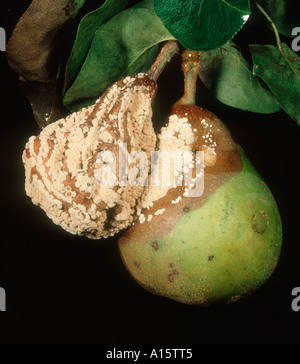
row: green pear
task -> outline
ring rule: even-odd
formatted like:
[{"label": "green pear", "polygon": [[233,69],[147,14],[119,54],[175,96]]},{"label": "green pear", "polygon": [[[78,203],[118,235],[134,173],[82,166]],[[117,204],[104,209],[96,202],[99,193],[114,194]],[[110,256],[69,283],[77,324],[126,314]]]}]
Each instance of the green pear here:
[{"label": "green pear", "polygon": [[181,131],[172,125],[174,119],[184,120],[186,125],[190,125],[194,137],[191,145],[186,142],[184,150],[204,151],[204,185],[202,196],[192,197],[186,196],[184,185],[165,188],[149,186],[144,197],[145,201],[151,200],[140,213],[140,218],[125,233],[119,240],[119,249],[123,262],[132,276],[142,287],[151,292],[186,304],[206,306],[218,302],[234,302],[252,293],[264,284],[272,274],[280,256],[282,240],[282,226],[279,211],[271,192],[242,149],[233,139],[229,131],[215,115],[197,106],[176,105],[173,109],[169,123],[161,134],[160,141],[160,150],[166,145],[163,135],[168,135],[170,128],[174,131],[173,137],[178,137]]}]

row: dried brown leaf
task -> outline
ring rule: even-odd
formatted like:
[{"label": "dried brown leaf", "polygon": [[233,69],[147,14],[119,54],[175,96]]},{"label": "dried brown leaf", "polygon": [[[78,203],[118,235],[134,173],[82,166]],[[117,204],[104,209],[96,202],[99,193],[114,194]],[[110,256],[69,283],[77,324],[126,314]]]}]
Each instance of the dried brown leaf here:
[{"label": "dried brown leaf", "polygon": [[61,38],[62,32],[77,10],[74,4],[74,0],[33,0],[30,6],[17,24],[7,45],[7,57],[10,67],[27,81],[44,83],[55,82],[58,68],[60,55],[59,48],[61,45]]}]

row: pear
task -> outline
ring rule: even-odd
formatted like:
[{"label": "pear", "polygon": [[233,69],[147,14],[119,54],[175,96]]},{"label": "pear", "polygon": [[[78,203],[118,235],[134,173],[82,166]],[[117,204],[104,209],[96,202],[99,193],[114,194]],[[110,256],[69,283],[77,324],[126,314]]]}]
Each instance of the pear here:
[{"label": "pear", "polygon": [[[216,115],[198,106],[179,103],[173,107],[168,123],[162,130],[158,137],[160,150],[190,152],[193,157],[193,181],[202,182],[202,192],[191,196],[195,183],[186,185],[183,180],[181,185],[157,186],[148,186],[140,217],[125,233],[119,240],[118,246],[123,261],[130,274],[145,289],[155,294],[186,304],[206,306],[220,302],[234,302],[251,294],[265,283],[273,273],[280,255],[282,242],[282,227],[279,209],[271,192],[238,143],[234,141],[229,130]],[[202,174],[194,171],[195,167],[196,155],[202,155]],[[159,176],[164,169],[158,161],[156,169]],[[179,176],[175,172],[170,173],[174,179]]]},{"label": "pear", "polygon": [[188,304],[206,305],[218,301],[234,301],[252,292],[263,284],[270,277],[276,266],[280,255],[282,238],[282,227],[279,211],[272,194],[239,145],[234,142],[230,134],[218,118],[211,113],[202,109],[179,106],[173,110],[178,115],[188,114],[190,123],[198,129],[196,143],[200,145],[207,135],[206,124],[208,124],[211,137],[215,144],[214,158],[208,153],[204,171],[204,191],[200,197],[185,197],[183,186],[169,189],[164,196],[155,201],[142,211],[143,219],[139,219],[119,240],[119,247],[122,258],[129,272],[140,285],[151,292]]},{"label": "pear", "polygon": [[91,239],[107,238],[128,227],[134,220],[135,212],[144,191],[144,186],[121,185],[117,166],[121,164],[127,168],[134,168],[136,164],[127,162],[127,150],[121,154],[122,145],[128,145],[129,151],[142,149],[149,154],[156,146],[156,137],[152,124],[152,112],[151,105],[157,89],[156,82],[149,78],[147,74],[140,73],[132,76],[128,76],[112,84],[94,105],[75,112],[60,120],[45,127],[38,136],[31,137],[27,143],[23,155],[26,178],[25,187],[27,195],[31,198],[34,204],[41,207],[52,221],[71,234],[85,236]]}]

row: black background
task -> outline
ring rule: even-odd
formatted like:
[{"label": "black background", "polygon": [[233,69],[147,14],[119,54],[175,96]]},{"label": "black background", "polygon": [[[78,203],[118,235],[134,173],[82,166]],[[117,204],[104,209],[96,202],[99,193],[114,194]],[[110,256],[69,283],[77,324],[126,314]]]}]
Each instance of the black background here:
[{"label": "black background", "polygon": [[[261,115],[235,110],[216,101],[199,82],[198,103],[220,116],[244,149],[269,186],[276,199],[282,216],[284,236],[282,254],[274,274],[264,286],[245,301],[228,306],[224,305],[208,308],[192,307],[153,295],[144,290],[130,277],[119,256],[116,238],[96,242],[70,235],[52,223],[39,208],[34,206],[24,193],[24,171],[21,158],[25,143],[31,135],[38,134],[39,130],[33,118],[31,107],[18,85],[18,76],[9,69],[4,52],[1,52],[0,107],[1,186],[0,191],[1,216],[0,247],[0,287],[5,288],[7,295],[7,312],[0,312],[0,343],[36,344],[40,343],[135,344],[230,344],[290,344],[299,343],[300,313],[291,310],[292,288],[300,286],[299,195],[299,161],[300,127],[283,112],[270,115]],[[163,113],[182,95],[182,78],[178,56],[163,74],[159,82]],[[274,35],[250,20],[247,25],[234,40],[243,44],[259,42],[274,44]],[[6,29],[8,39],[15,24],[30,2],[9,1],[9,6],[2,8],[0,26]]]}]

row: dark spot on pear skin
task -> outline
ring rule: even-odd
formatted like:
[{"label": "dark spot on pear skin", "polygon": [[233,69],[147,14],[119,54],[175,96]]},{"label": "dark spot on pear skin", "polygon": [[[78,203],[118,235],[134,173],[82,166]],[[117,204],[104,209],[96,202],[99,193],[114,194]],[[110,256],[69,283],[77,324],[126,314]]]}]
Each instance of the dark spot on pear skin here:
[{"label": "dark spot on pear skin", "polygon": [[134,264],[137,269],[140,269],[140,264],[138,262],[134,261]]},{"label": "dark spot on pear skin", "polygon": [[208,255],[208,261],[212,261],[214,259],[214,255],[210,255],[209,257]]},{"label": "dark spot on pear skin", "polygon": [[173,274],[169,274],[168,277],[169,282],[172,283],[174,280],[174,275]]},{"label": "dark spot on pear skin", "polygon": [[253,229],[256,233],[263,234],[265,231],[269,223],[267,213],[264,211],[259,211],[255,213],[254,213],[251,225]]},{"label": "dark spot on pear skin", "polygon": [[151,246],[152,246],[152,247],[156,252],[159,248],[159,246],[157,242],[153,242]]},{"label": "dark spot on pear skin", "polygon": [[173,270],[173,271],[172,273],[168,275],[168,279],[171,284],[174,280],[176,275],[180,274],[179,273],[177,270]]}]

